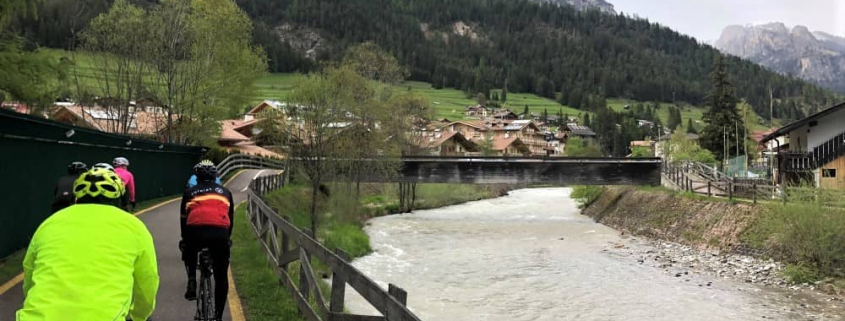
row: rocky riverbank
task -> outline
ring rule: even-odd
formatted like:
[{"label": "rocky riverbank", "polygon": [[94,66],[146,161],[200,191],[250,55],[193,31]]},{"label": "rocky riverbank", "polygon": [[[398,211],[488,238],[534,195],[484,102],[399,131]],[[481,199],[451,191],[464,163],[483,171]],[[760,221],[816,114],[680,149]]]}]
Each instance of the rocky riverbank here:
[{"label": "rocky riverbank", "polygon": [[693,198],[662,191],[610,187],[604,189],[600,196],[583,209],[582,213],[593,218],[597,221],[621,231],[624,242],[609,243],[604,251],[630,261],[634,264],[648,265],[662,270],[668,275],[678,278],[679,282],[692,282],[704,287],[718,286],[720,280],[730,279],[739,281],[749,286],[739,291],[766,291],[771,294],[779,308],[814,320],[838,319],[845,315],[845,303],[842,296],[843,291],[830,282],[818,282],[798,284],[791,283],[784,273],[789,266],[767,257],[765,249],[749,247],[743,235],[764,212],[762,208],[744,204],[733,204],[725,201]]}]

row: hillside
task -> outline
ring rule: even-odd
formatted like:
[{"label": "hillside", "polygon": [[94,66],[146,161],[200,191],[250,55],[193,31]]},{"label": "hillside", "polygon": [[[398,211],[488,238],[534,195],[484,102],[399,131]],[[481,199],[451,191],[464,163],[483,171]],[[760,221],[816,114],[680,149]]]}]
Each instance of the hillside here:
[{"label": "hillside", "polygon": [[794,75],[811,82],[833,90],[845,93],[845,78],[841,77],[845,70],[845,38],[835,36],[821,32],[810,32],[805,26],[796,26],[790,30],[782,23],[771,23],[762,25],[730,26],[725,28],[720,38],[716,43],[716,47],[726,53],[751,60],[780,73]]},{"label": "hillside", "polygon": [[[411,80],[431,83],[433,88],[448,88],[470,94],[487,93],[507,87],[508,92],[530,93],[580,109],[587,109],[593,99],[605,97],[641,101],[684,102],[703,107],[710,89],[709,74],[719,51],[709,46],[700,44],[694,39],[650,22],[593,10],[580,11],[572,7],[548,3],[569,3],[602,4],[601,0],[516,1],[512,0],[235,0],[255,20],[254,40],[263,46],[268,55],[271,72],[309,72],[318,67],[321,61],[339,59],[348,46],[366,41],[374,41],[397,57],[410,71]],[[729,68],[740,98],[747,100],[761,117],[769,119],[769,87],[776,88],[774,99],[775,118],[794,119],[833,104],[838,98],[831,93],[803,81],[774,73],[748,61],[731,57]],[[38,20],[18,22],[16,28],[34,43],[53,47],[68,48],[73,30],[79,30],[112,0],[46,0]],[[129,0],[143,5],[151,0]]]}]

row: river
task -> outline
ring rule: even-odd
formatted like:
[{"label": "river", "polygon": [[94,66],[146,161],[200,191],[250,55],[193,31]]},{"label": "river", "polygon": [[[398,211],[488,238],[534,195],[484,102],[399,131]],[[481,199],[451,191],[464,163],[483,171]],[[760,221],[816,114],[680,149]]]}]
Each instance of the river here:
[{"label": "river", "polygon": [[[615,255],[606,248],[624,240],[618,231],[597,223],[581,214],[566,188],[516,190],[505,197],[438,209],[372,219],[366,229],[375,253],[354,261],[354,265],[386,288],[388,281],[408,291],[408,306],[423,320],[757,320],[766,319],[789,320],[797,317],[767,299],[764,291],[741,282],[702,275],[691,283],[688,277],[677,277],[652,266],[638,264],[628,258]],[[347,307],[352,313],[378,315],[362,298],[347,294]]]}]

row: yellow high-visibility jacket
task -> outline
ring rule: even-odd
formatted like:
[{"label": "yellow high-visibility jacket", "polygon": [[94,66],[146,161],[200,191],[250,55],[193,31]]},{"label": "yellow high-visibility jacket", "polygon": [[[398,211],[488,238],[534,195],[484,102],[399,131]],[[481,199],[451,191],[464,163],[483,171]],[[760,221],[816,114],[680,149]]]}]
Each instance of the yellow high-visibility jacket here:
[{"label": "yellow high-visibility jacket", "polygon": [[123,321],[128,314],[134,321],[145,321],[154,309],[159,280],[153,239],[146,227],[139,219],[113,206],[94,204],[77,204],[55,213],[41,224],[32,238],[23,263],[25,277],[23,287],[25,298],[24,307],[16,313],[16,321]]}]

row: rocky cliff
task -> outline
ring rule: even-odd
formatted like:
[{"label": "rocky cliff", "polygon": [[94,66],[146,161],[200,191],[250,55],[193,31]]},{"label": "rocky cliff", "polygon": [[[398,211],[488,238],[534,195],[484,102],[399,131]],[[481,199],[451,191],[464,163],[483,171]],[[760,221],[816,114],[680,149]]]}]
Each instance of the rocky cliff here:
[{"label": "rocky cliff", "polygon": [[782,23],[770,23],[761,25],[731,26],[725,28],[715,46],[723,52],[748,59],[780,73],[793,75],[839,92],[845,92],[845,77],[841,76],[845,70],[845,38],[839,37],[821,32],[812,32],[803,26],[796,26],[790,30]]}]

